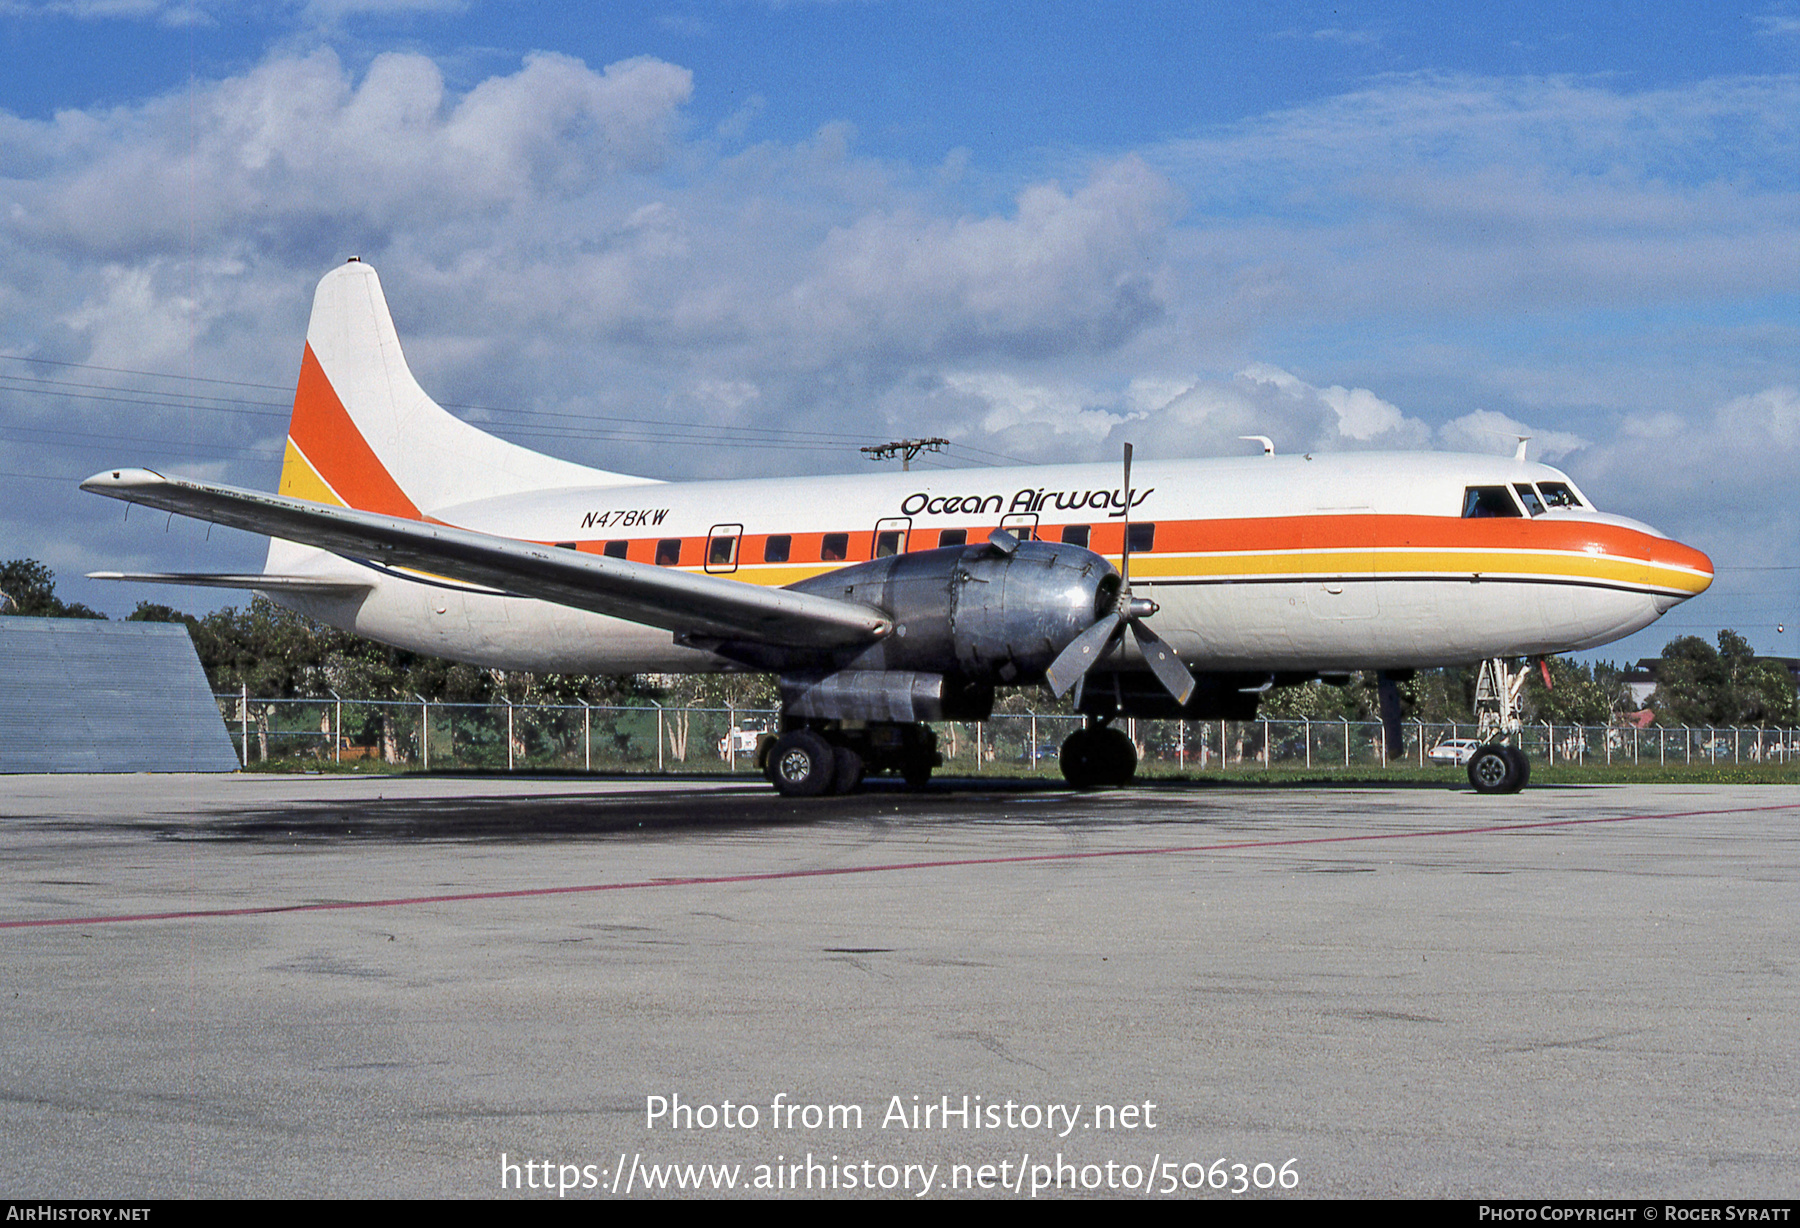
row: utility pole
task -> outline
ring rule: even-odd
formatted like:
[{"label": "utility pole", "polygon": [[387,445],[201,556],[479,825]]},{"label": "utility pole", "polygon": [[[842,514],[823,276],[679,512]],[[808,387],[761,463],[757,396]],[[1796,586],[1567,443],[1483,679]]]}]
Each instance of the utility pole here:
[{"label": "utility pole", "polygon": [[904,439],[877,445],[861,447],[861,451],[873,461],[893,458],[898,455],[903,461],[903,471],[909,471],[911,461],[922,451],[939,452],[951,442],[943,438],[922,439]]}]

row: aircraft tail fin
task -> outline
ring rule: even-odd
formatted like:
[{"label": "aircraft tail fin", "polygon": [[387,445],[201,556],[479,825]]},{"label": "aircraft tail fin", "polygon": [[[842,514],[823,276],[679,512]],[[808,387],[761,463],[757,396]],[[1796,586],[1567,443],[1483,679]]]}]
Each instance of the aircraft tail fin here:
[{"label": "aircraft tail fin", "polygon": [[424,519],[436,509],[534,489],[642,484],[647,480],[594,469],[549,457],[487,434],[446,412],[421,389],[407,366],[375,269],[355,259],[325,275],[317,288],[285,451],[278,493],[317,502],[412,519]]}]

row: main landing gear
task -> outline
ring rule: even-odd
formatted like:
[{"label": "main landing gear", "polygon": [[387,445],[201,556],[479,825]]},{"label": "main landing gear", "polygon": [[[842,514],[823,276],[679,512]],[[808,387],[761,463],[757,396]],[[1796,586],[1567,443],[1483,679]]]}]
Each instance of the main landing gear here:
[{"label": "main landing gear", "polygon": [[942,760],[936,749],[936,735],[926,724],[868,723],[856,728],[844,723],[822,726],[793,726],[758,749],[763,773],[784,797],[809,797],[854,792],[869,772],[891,771],[901,776],[912,790],[923,789]]},{"label": "main landing gear", "polygon": [[1095,724],[1075,731],[1063,743],[1060,754],[1060,766],[1065,779],[1077,789],[1128,785],[1134,776],[1138,761],[1136,748],[1124,732],[1109,725]]}]

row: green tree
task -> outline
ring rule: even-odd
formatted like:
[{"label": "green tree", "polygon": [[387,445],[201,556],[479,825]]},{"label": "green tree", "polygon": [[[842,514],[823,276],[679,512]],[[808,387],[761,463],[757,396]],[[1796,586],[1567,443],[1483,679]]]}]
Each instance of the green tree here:
[{"label": "green tree", "polygon": [[1542,669],[1534,664],[1529,670],[1522,698],[1524,720],[1531,723],[1610,725],[1614,711],[1621,707],[1627,694],[1620,671],[1607,664],[1590,665],[1559,658],[1546,658],[1552,685],[1546,687]]},{"label": "green tree", "polygon": [[179,623],[189,626],[190,633],[199,620],[193,616],[163,604],[140,600],[132,614],[127,616],[126,621],[132,621],[166,623]]},{"label": "green tree", "polygon": [[1656,667],[1657,686],[1649,701],[1663,723],[1694,726],[1730,726],[1767,724],[1790,725],[1797,723],[1796,694],[1792,678],[1779,662],[1757,659],[1746,641],[1732,630],[1721,630],[1716,649],[1700,637],[1682,636],[1666,645]]},{"label": "green tree", "polygon": [[104,615],[80,603],[65,603],[54,594],[55,582],[53,571],[42,563],[29,559],[15,559],[0,565],[0,592],[5,594],[9,601],[0,603],[0,612],[24,616],[104,619]]}]

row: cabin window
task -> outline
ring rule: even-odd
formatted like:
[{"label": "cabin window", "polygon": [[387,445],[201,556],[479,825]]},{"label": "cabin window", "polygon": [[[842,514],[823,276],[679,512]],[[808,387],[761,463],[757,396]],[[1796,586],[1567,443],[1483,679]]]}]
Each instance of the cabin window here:
[{"label": "cabin window", "polygon": [[766,540],[764,550],[764,562],[769,563],[784,563],[789,560],[791,545],[791,535],[770,535]]},{"label": "cabin window", "polygon": [[1088,546],[1090,537],[1090,525],[1069,525],[1062,528],[1061,541],[1065,544],[1069,544],[1084,548]]},{"label": "cabin window", "polygon": [[606,542],[603,551],[604,555],[612,558],[623,559],[627,557],[629,542],[622,540]]},{"label": "cabin window", "polygon": [[681,549],[681,539],[663,539],[657,543],[655,555],[655,563],[659,566],[679,566]]},{"label": "cabin window", "polygon": [[577,550],[577,543],[573,542],[558,542],[553,544],[558,549]]},{"label": "cabin window", "polygon": [[1147,553],[1154,551],[1155,523],[1142,523],[1129,525],[1129,550],[1133,553]]},{"label": "cabin window", "polygon": [[939,548],[950,547],[960,547],[966,545],[968,533],[967,529],[945,529],[940,532],[938,543]]},{"label": "cabin window", "polygon": [[876,535],[874,558],[890,557],[901,552],[904,536],[903,531],[890,529],[880,531]]},{"label": "cabin window", "polygon": [[1462,518],[1475,518],[1520,517],[1522,513],[1506,487],[1502,486],[1466,488],[1462,514]]},{"label": "cabin window", "polygon": [[1535,517],[1543,514],[1546,509],[1537,492],[1529,483],[1516,483],[1514,488],[1529,515]]},{"label": "cabin window", "polygon": [[821,561],[829,562],[836,561],[844,561],[847,557],[848,533],[828,533],[823,536],[821,547]]},{"label": "cabin window", "polygon": [[715,536],[709,540],[707,564],[708,568],[729,568],[734,566],[738,539],[734,536]]},{"label": "cabin window", "polygon": [[1569,485],[1559,482],[1545,482],[1539,484],[1538,488],[1549,507],[1554,508],[1577,507],[1583,506]]}]

